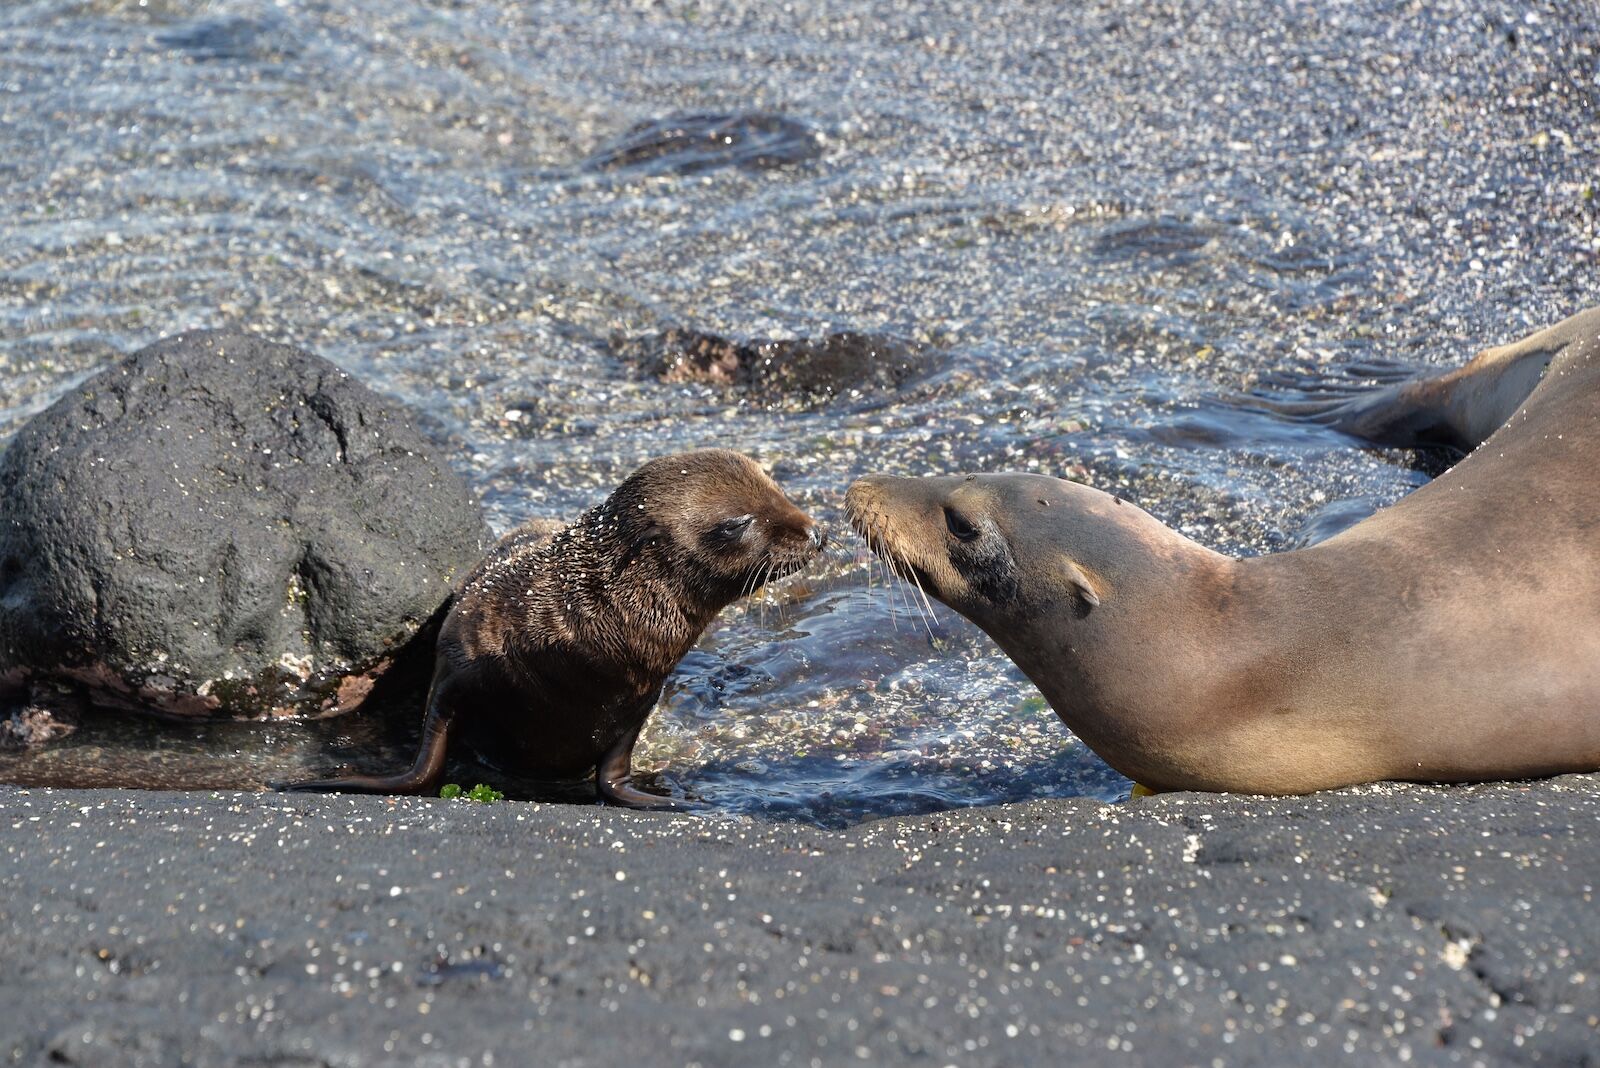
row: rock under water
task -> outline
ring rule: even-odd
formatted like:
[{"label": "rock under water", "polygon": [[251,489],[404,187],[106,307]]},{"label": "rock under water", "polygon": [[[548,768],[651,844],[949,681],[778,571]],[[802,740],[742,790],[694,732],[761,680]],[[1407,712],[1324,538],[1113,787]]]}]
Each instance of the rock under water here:
[{"label": "rock under water", "polygon": [[889,395],[929,372],[930,362],[922,346],[894,337],[843,330],[816,338],[736,340],[677,326],[658,333],[613,341],[613,353],[637,366],[642,373],[666,383],[699,383],[732,388],[751,403],[767,408],[811,408],[841,402],[869,400]]},{"label": "rock under water", "polygon": [[598,149],[584,161],[584,169],[596,172],[639,167],[658,173],[695,174],[730,166],[749,171],[769,170],[813,160],[823,153],[823,141],[816,131],[801,121],[778,114],[751,112],[727,114],[693,114],[675,115],[635,125],[612,142]]}]

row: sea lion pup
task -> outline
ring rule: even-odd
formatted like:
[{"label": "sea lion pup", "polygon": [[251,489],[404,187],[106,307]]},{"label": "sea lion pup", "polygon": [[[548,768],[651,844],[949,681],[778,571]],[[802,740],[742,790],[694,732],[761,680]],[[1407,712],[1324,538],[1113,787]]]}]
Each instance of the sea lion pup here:
[{"label": "sea lion pup", "polygon": [[448,741],[459,735],[490,765],[535,778],[579,778],[594,770],[600,797],[629,807],[673,807],[673,801],[631,786],[631,750],[671,671],[721,609],[770,580],[799,570],[824,544],[820,530],[750,458],[727,450],[704,450],[653,460],[634,472],[607,500],[552,537],[534,523],[510,532],[463,581],[441,625],[420,753],[410,771],[390,776],[354,776],[288,785],[295,790],[409,793],[430,789],[442,774]]},{"label": "sea lion pup", "polygon": [[1290,794],[1379,780],[1474,781],[1600,770],[1600,311],[1597,307],[1513,345],[1487,350],[1459,370],[1351,398],[1298,405],[1291,413],[1392,442],[1453,441],[1474,452],[1429,484],[1320,545],[1256,558],[1232,559],[1194,543],[1134,506],[1087,486],[1029,474],[860,479],[846,494],[852,523],[892,568],[983,628],[1038,686],[1065,724],[1113,768],[1149,788]]}]

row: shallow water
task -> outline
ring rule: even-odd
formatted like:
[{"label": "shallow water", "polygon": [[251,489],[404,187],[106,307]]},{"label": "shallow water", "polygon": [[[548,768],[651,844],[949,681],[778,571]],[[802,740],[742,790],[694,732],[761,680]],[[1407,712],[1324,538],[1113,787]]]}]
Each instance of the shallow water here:
[{"label": "shallow water", "polygon": [[[1063,474],[1122,494],[1208,546],[1262,552],[1323,538],[1426,480],[1417,457],[1239,411],[1220,400],[1268,371],[1380,360],[1443,365],[1600,301],[1597,18],[1590,3],[1166,3],[805,4],[348,1],[44,0],[0,7],[0,163],[9,209],[0,219],[0,437],[118,354],[187,327],[239,325],[310,347],[410,403],[504,530],[528,516],[572,517],[649,455],[717,443],[751,452],[844,542],[842,488],[859,473],[1021,469]],[[638,756],[663,785],[725,810],[825,821],[1043,795],[1122,796],[1128,784],[1076,743],[988,639],[941,607],[928,623],[848,546],[804,578],[728,612],[671,681]],[[676,327],[743,342],[855,332],[911,347],[921,371],[808,394],[653,378],[629,344]],[[143,724],[81,736],[49,759],[126,768],[152,749],[219,782],[257,782],[299,768],[408,759],[371,725],[159,727]]]}]

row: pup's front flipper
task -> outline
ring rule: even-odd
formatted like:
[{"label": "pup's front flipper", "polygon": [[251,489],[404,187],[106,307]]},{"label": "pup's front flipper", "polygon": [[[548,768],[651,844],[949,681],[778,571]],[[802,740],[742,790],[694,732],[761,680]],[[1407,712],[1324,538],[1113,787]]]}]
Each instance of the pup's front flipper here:
[{"label": "pup's front flipper", "polygon": [[631,784],[631,763],[633,750],[643,726],[642,721],[640,726],[614,746],[600,762],[596,770],[596,785],[599,796],[608,803],[621,807],[643,810],[690,811],[704,807],[701,803],[646,792]]}]

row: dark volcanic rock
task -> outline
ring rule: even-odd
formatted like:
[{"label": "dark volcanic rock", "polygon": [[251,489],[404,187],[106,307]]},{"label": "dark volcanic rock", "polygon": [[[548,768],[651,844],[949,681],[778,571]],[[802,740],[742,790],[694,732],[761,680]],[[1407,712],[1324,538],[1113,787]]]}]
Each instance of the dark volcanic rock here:
[{"label": "dark volcanic rock", "polygon": [[1212,235],[1203,227],[1176,219],[1163,217],[1152,220],[1142,219],[1118,224],[1108,229],[1093,242],[1093,252],[1106,259],[1131,259],[1137,257],[1184,257],[1199,250],[1210,242]]},{"label": "dark volcanic rock", "polygon": [[200,61],[261,61],[286,59],[299,53],[299,46],[289,28],[287,20],[278,15],[269,15],[262,18],[231,16],[203,18],[188,22],[157,36],[158,43],[185,53]]},{"label": "dark volcanic rock", "polygon": [[927,355],[920,346],[893,337],[852,332],[831,333],[819,338],[733,340],[676,326],[660,333],[613,341],[613,353],[637,366],[644,374],[668,383],[701,383],[734,388],[762,407],[811,407],[843,398],[861,398],[890,394],[929,371]]},{"label": "dark volcanic rock", "polygon": [[676,115],[634,126],[613,142],[595,151],[583,164],[585,170],[611,170],[640,167],[656,173],[692,174],[731,166],[747,170],[766,170],[808,161],[822,155],[823,143],[817,132],[803,122],[780,115],[756,113]]},{"label": "dark volcanic rock", "polygon": [[456,574],[478,559],[488,530],[462,483],[414,430],[405,411],[314,354],[242,334],[196,331],[152,345],[85,383],[25,426],[0,460],[0,675],[74,680],[91,688],[95,701],[185,715],[274,715],[331,713],[352,707],[447,596]]}]

